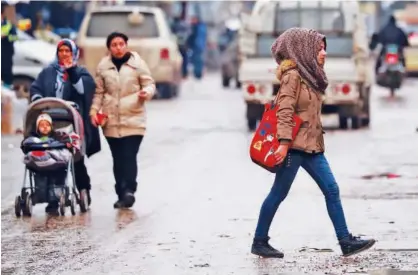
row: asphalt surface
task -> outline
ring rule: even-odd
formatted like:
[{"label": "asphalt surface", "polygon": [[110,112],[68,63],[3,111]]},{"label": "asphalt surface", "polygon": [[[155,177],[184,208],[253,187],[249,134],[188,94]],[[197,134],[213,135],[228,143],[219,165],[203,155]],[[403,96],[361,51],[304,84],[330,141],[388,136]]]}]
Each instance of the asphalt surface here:
[{"label": "asphalt surface", "polygon": [[12,202],[22,186],[24,168],[19,144],[22,137],[14,136],[2,137],[1,205],[2,209],[1,246],[1,274],[218,274],[318,274],[369,273],[375,270],[418,270],[418,132],[418,80],[408,80],[393,100],[388,98],[389,92],[375,86],[372,96],[372,120],[370,128],[352,131],[335,130],[337,117],[324,117],[324,124],[328,129],[326,135],[326,153],[339,185],[349,227],[353,233],[375,238],[379,241],[371,250],[354,257],[342,259],[321,192],[305,171],[300,170],[289,196],[279,209],[271,228],[271,244],[285,252],[285,259],[260,259],[249,253],[260,207],[273,181],[273,175],[252,164],[247,152],[252,135],[246,131],[245,106],[240,92],[235,89],[222,89],[219,75],[211,74],[201,81],[189,80],[184,83],[180,98],[168,101],[152,101],[148,106],[148,131],[140,150],[137,202],[131,210],[115,210],[112,205],[116,199],[113,187],[112,162],[107,143],[103,140],[101,153],[88,159],[87,163],[93,186],[93,202],[90,212],[72,217],[67,209],[66,217],[46,217],[43,205],[35,205],[33,218],[15,218]]}]

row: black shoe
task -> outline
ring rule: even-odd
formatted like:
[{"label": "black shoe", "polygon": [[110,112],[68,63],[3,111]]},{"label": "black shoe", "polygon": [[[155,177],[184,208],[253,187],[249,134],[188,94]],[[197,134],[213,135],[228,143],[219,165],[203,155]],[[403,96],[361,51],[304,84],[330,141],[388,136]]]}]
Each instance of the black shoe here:
[{"label": "black shoe", "polygon": [[45,212],[49,214],[59,214],[58,210],[59,206],[59,203],[57,202],[52,202],[48,203],[48,204],[45,209]]},{"label": "black shoe", "polygon": [[114,203],[113,207],[116,209],[119,209],[124,207],[123,201],[120,199],[119,199]]},{"label": "black shoe", "polygon": [[272,247],[268,242],[270,238],[258,239],[254,238],[251,250],[251,253],[259,256],[265,258],[283,258],[284,254],[281,252]]},{"label": "black shoe", "polygon": [[134,205],[135,201],[135,197],[133,193],[128,192],[126,193],[125,194],[123,198],[123,203],[125,208],[130,208]]},{"label": "black shoe", "polygon": [[374,245],[376,241],[373,239],[364,239],[364,240],[359,237],[353,236],[351,233],[349,236],[345,238],[340,240],[339,242],[343,255],[343,256],[347,257],[364,251],[370,248]]}]

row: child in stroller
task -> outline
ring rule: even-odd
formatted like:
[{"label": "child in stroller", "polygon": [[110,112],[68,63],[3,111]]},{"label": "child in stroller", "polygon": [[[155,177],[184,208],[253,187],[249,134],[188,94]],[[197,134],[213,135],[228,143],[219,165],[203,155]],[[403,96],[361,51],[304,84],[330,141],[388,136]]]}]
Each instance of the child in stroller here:
[{"label": "child in stroller", "polygon": [[[30,131],[22,142],[21,147],[24,154],[25,174],[24,187],[23,185],[21,195],[16,198],[15,205],[15,210],[16,216],[20,216],[22,212],[27,216],[31,216],[32,212],[32,206],[38,203],[47,203],[46,212],[53,214],[58,214],[58,208],[61,215],[65,215],[65,207],[70,206],[72,215],[75,215],[75,204],[78,202],[83,213],[87,210],[84,200],[80,200],[75,189],[74,178],[74,156],[80,153],[80,149],[82,142],[79,135],[73,132],[73,125],[68,125],[67,129],[55,130],[53,118],[46,112],[42,112],[37,118],[34,131]],[[27,172],[29,175],[30,187],[25,187]]]}]

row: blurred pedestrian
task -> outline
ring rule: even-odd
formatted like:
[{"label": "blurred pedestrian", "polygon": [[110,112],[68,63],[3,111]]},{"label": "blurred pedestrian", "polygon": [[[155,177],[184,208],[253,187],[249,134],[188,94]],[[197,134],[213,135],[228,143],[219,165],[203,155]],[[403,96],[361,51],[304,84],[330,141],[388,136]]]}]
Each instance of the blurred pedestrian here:
[{"label": "blurred pedestrian", "polygon": [[207,36],[207,27],[205,23],[201,21],[198,16],[194,16],[192,19],[191,35],[189,36],[188,43],[189,47],[192,52],[191,61],[193,65],[194,73],[195,78],[201,79],[203,75],[204,63],[204,55],[206,50]]},{"label": "blurred pedestrian", "polygon": [[[137,155],[146,130],[146,120],[145,101],[152,99],[156,89],[154,80],[146,63],[136,52],[129,51],[127,47],[128,38],[124,33],[114,32],[107,37],[106,45],[110,53],[102,59],[98,65],[95,79],[97,87],[90,113],[92,123],[97,126],[102,126],[104,134],[111,150],[113,161],[113,170],[116,183],[114,188],[119,199],[114,203],[114,208],[131,208],[135,202],[134,194],[137,189]],[[105,124],[101,123],[98,114],[99,110],[108,117]]]},{"label": "blurred pedestrian", "polygon": [[[281,141],[278,150],[274,153],[277,163],[282,165],[277,172],[273,185],[270,192],[262,205],[252,247],[252,253],[263,257],[281,258],[285,255],[268,244],[268,234],[272,220],[280,204],[286,197],[300,167],[303,167],[316,182],[324,195],[329,216],[333,224],[343,255],[348,256],[369,249],[376,241],[372,239],[363,239],[353,236],[348,230],[340,197],[339,188],[324,154],[324,143],[322,126],[320,116],[321,112],[322,96],[328,85],[328,81],[323,67],[326,59],[326,40],[325,36],[315,31],[301,28],[291,28],[278,37],[271,50],[278,64],[277,77],[280,81],[281,85],[278,97],[278,125],[277,138]],[[293,116],[294,112],[304,120],[297,137],[292,141]]]},{"label": "blurred pedestrian", "polygon": [[1,4],[1,79],[4,84],[10,87],[13,83],[13,66],[14,46],[14,42],[18,39],[17,32],[15,27],[7,17],[5,13],[5,9],[9,6],[7,3],[2,1]]},{"label": "blurred pedestrian", "polygon": [[175,35],[176,34],[178,47],[183,59],[182,68],[182,73],[184,79],[188,76],[188,66],[189,62],[188,53],[188,47],[187,43],[190,33],[190,29],[187,23],[179,16],[178,16],[174,18],[174,21],[172,25],[172,30]]},{"label": "blurred pedestrian", "polygon": [[[32,102],[45,97],[55,97],[74,102],[78,105],[80,114],[83,118],[86,144],[86,155],[89,157],[101,151],[99,131],[90,123],[89,113],[95,89],[95,83],[93,78],[85,68],[77,65],[79,50],[73,41],[68,39],[62,39],[57,46],[56,60],[50,65],[42,70],[35,81],[32,84],[30,88],[30,99]],[[80,191],[86,189],[88,198],[88,204],[91,205],[91,198],[90,193],[91,187],[89,175],[83,159],[75,163],[75,178],[77,189]],[[56,212],[59,204],[49,204],[46,209],[47,212]]]}]

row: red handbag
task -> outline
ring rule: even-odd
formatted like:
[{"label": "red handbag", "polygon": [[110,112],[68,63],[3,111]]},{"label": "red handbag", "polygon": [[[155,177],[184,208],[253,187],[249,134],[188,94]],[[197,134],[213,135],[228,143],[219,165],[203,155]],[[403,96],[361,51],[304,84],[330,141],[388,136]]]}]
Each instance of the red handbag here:
[{"label": "red handbag", "polygon": [[[277,165],[273,154],[278,148],[280,144],[279,140],[277,138],[277,124],[278,122],[277,113],[279,105],[273,103],[277,100],[273,101],[273,102],[265,104],[265,109],[263,114],[262,119],[255,133],[251,143],[250,150],[250,156],[252,161],[258,165],[271,172],[275,174],[280,165]],[[294,121],[294,125],[292,133],[292,139],[294,140],[301,126],[302,120],[295,113],[293,117]]]}]

